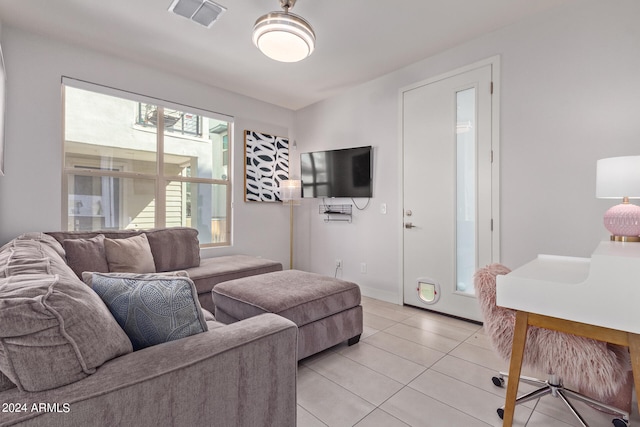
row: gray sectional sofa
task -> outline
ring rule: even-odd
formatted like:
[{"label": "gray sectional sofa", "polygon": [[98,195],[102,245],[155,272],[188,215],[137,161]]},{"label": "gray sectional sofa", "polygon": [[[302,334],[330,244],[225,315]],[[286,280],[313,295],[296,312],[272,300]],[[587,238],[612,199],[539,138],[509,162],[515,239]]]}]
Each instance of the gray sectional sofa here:
[{"label": "gray sectional sofa", "polygon": [[[101,240],[97,233],[31,233],[20,236],[0,248],[0,425],[47,426],[100,426],[109,425],[164,426],[253,426],[260,425],[295,426],[296,420],[297,327],[293,322],[274,314],[264,314],[229,325],[218,323],[208,311],[200,308],[197,285],[182,276],[161,273],[179,269],[204,272],[197,252],[198,264],[185,268],[197,256],[187,243],[194,231],[160,229],[143,233],[153,255],[156,273],[152,279],[192,283],[182,288],[190,298],[174,300],[186,304],[171,316],[195,315],[191,326],[202,330],[185,332],[186,336],[133,351],[127,324],[121,323],[120,314],[79,278],[82,269],[97,261],[88,255],[97,248],[91,240]],[[93,275],[93,280],[122,280],[124,284],[146,282],[132,279],[145,276],[135,276]],[[219,279],[213,267],[200,277],[209,279],[202,289]],[[107,267],[116,267],[118,260],[109,258]],[[254,267],[249,266],[245,273],[259,271],[261,267]],[[226,272],[231,276],[241,274],[240,270]],[[123,232],[121,238],[127,233],[140,236],[142,232]]]},{"label": "gray sectional sofa", "polygon": [[45,233],[55,238],[66,249],[67,255],[66,260],[79,277],[82,271],[104,271],[108,266],[95,262],[104,256],[97,253],[96,246],[89,243],[85,245],[78,244],[79,240],[86,241],[101,235],[110,239],[119,239],[128,238],[144,234],[148,239],[157,273],[184,269],[196,286],[201,307],[213,313],[214,309],[211,292],[214,286],[219,283],[239,278],[282,270],[282,264],[272,260],[244,255],[232,255],[201,259],[197,230],[185,227],[173,227],[148,230],[68,231],[49,232]]}]

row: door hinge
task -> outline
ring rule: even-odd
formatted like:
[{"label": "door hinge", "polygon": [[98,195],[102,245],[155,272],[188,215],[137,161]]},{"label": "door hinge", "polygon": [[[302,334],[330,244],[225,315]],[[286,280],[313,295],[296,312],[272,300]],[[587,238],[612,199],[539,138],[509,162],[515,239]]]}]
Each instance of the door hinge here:
[{"label": "door hinge", "polygon": [[493,150],[491,150],[491,154],[490,158],[491,156],[490,160],[492,164],[494,160],[494,154]]},{"label": "door hinge", "polygon": [[492,81],[490,84],[490,94],[493,94],[494,89],[494,85]]},{"label": "door hinge", "polygon": [[490,230],[493,231],[493,219],[491,219],[490,222]]}]

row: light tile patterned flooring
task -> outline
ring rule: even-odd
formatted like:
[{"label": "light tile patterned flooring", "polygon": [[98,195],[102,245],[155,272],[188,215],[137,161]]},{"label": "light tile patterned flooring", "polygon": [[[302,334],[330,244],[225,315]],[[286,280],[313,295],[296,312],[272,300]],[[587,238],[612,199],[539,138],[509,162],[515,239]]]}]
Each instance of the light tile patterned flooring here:
[{"label": "light tile patterned flooring", "polygon": [[[503,425],[495,410],[504,403],[505,389],[494,386],[490,378],[499,370],[508,371],[508,364],[496,356],[481,326],[411,307],[396,305],[363,296],[364,330],[361,341],[356,345],[349,347],[344,343],[300,362],[298,370],[298,427],[335,426],[382,427],[409,426],[466,427]],[[581,426],[557,398],[547,397],[517,407],[514,426],[545,427]],[[612,417],[590,408],[578,402],[576,406],[591,427],[611,426]],[[631,425],[640,427],[640,419],[634,397]],[[539,376],[533,373],[523,370],[523,374]]]}]

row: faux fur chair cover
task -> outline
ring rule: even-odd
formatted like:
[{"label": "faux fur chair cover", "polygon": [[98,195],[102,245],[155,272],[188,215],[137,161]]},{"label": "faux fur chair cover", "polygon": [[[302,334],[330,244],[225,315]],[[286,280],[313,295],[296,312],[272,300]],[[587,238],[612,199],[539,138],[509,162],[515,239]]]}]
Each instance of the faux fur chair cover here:
[{"label": "faux fur chair cover", "polygon": [[[615,394],[627,380],[631,367],[627,348],[573,335],[536,327],[529,327],[528,331],[523,363],[534,369],[559,375],[564,382],[600,400],[606,400]],[[505,361],[510,359],[516,311],[496,306],[496,276],[507,274],[511,270],[500,264],[493,264],[477,271],[474,277],[475,287],[484,319],[484,328],[490,337],[493,347]]]}]

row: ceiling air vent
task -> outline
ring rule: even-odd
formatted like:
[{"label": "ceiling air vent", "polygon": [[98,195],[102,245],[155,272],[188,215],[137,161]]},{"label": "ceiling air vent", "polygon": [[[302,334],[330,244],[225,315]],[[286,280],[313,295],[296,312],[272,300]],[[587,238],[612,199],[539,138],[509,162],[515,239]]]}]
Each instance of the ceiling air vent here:
[{"label": "ceiling air vent", "polygon": [[182,16],[208,28],[210,28],[220,15],[226,11],[226,8],[209,0],[174,0],[168,10],[178,15]]}]

